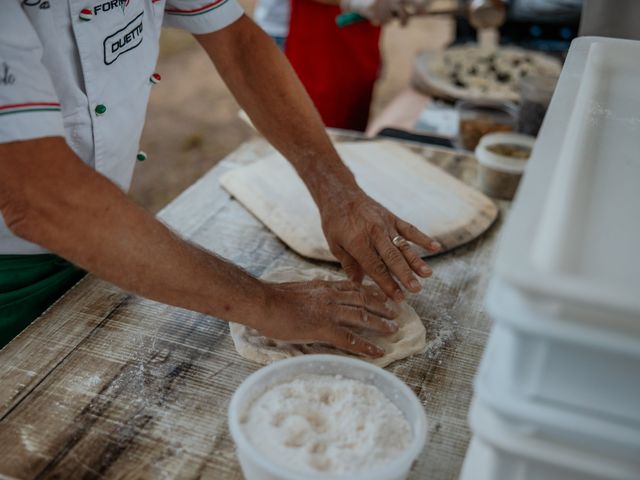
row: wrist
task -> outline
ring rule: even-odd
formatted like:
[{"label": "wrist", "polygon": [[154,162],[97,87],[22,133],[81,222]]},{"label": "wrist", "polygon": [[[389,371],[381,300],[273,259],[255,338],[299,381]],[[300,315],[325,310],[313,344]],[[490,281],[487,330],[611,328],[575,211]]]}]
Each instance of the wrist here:
[{"label": "wrist", "polygon": [[310,180],[306,182],[307,186],[314,201],[322,213],[323,208],[340,203],[344,202],[363,193],[356,181],[354,176],[345,166],[343,171],[334,172],[325,170],[316,173],[310,176]]},{"label": "wrist", "polygon": [[198,305],[193,305],[189,307],[220,319],[253,327],[264,316],[268,306],[270,293],[266,283],[225,260],[197,249],[197,265],[207,270],[204,281],[200,282]]},{"label": "wrist", "polygon": [[[251,328],[256,330],[262,335],[273,338],[281,338],[286,333],[283,328],[287,329],[286,321],[283,325],[283,320],[288,317],[287,313],[288,309],[289,299],[287,295],[287,284],[266,282],[260,281],[260,292],[259,299],[254,304],[254,313],[246,318],[242,323]],[[294,324],[288,327],[293,328]]]},{"label": "wrist", "polygon": [[349,209],[351,205],[359,203],[363,197],[367,197],[366,193],[354,182],[354,184],[344,185],[340,185],[334,184],[324,192],[321,200],[317,202],[321,218],[335,214],[337,210]]},{"label": "wrist", "polygon": [[255,278],[255,282],[252,287],[251,292],[247,292],[245,301],[247,306],[247,311],[242,319],[232,320],[237,323],[241,323],[249,327],[262,332],[266,326],[267,321],[273,316],[274,305],[277,303],[275,290],[273,285]]}]

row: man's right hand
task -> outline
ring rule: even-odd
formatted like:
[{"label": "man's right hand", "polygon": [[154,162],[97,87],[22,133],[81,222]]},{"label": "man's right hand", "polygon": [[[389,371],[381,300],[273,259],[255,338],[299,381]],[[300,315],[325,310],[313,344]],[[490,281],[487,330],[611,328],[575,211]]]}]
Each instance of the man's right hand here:
[{"label": "man's right hand", "polygon": [[385,351],[368,341],[356,332],[366,330],[382,335],[390,335],[398,330],[398,325],[393,319],[397,317],[397,310],[393,308],[392,302],[387,303],[386,295],[377,287],[369,285],[362,286],[349,281],[332,282],[328,281],[316,280],[309,282],[279,283],[267,284],[267,307],[254,326],[261,334],[274,339],[302,343],[317,342],[327,344],[352,353],[376,358],[384,355]]},{"label": "man's right hand", "polygon": [[385,305],[386,297],[377,287],[356,285],[349,282],[314,282],[275,284],[262,282],[227,261],[181,239],[151,215],[131,202],[118,187],[83,163],[70,149],[61,136],[34,140],[0,144],[0,211],[8,227],[18,236],[53,251],[82,268],[129,291],[157,301],[197,311],[230,321],[245,324],[272,338],[291,341],[320,342],[362,355],[379,356],[385,353],[357,334],[357,329],[368,329],[381,334],[388,334],[397,330],[397,325],[387,320],[395,317],[395,312]]}]

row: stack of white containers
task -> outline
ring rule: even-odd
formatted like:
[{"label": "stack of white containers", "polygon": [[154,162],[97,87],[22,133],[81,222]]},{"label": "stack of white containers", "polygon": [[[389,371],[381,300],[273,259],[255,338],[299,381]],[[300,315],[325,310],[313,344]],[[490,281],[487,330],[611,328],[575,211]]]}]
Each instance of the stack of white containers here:
[{"label": "stack of white containers", "polygon": [[473,435],[461,476],[462,480],[640,479],[640,42],[590,37],[574,41],[503,234],[487,299],[487,311],[495,322],[475,384],[475,396],[469,417]]}]

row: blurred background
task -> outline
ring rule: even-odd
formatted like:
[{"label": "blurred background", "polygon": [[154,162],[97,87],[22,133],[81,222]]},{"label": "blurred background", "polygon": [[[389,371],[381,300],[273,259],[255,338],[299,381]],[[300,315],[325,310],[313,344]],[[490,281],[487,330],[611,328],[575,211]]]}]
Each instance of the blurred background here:
[{"label": "blurred background", "polygon": [[[161,40],[161,51],[156,71],[162,75],[162,85],[152,90],[141,146],[148,156],[148,161],[137,163],[130,194],[135,200],[154,214],[228,154],[256,132],[238,117],[239,108],[203,51],[190,34],[174,29],[164,29]],[[383,70],[375,88],[371,109],[372,118],[408,83],[412,72],[412,63],[418,51],[443,49],[453,39],[454,21],[451,17],[412,18],[407,27],[401,28],[396,21],[383,29],[382,40]],[[239,0],[248,15],[252,15],[255,5],[254,0]]]}]

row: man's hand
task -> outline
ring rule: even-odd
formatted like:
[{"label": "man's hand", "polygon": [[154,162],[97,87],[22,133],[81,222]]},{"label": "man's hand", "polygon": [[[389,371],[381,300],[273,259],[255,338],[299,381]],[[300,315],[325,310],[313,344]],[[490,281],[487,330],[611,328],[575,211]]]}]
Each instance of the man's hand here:
[{"label": "man's hand", "polygon": [[[422,289],[414,274],[427,278],[432,272],[430,268],[420,257],[407,240],[419,245],[432,252],[440,251],[441,245],[410,224],[397,217],[360,190],[350,190],[342,193],[321,208],[322,223],[324,232],[332,252],[341,263],[349,278],[355,282],[361,282],[364,274],[368,274],[383,290],[387,296],[398,302],[404,300],[404,294],[393,276],[409,291],[416,292]],[[392,242],[397,236],[403,237],[406,241]]]},{"label": "man's hand", "polygon": [[409,19],[412,15],[424,14],[432,0],[341,0],[340,5],[342,10],[348,12],[355,12],[365,17],[375,24],[382,25],[396,18],[398,19],[403,26],[407,24]]},{"label": "man's hand", "polygon": [[132,203],[119,188],[85,165],[69,148],[63,138],[46,138],[35,140],[0,144],[0,211],[6,223],[16,235],[50,249],[85,269],[123,288],[149,298],[245,324],[275,338],[287,340],[318,341],[360,354],[378,356],[384,353],[349,329],[365,328],[387,334],[397,330],[397,325],[385,319],[393,318],[396,314],[384,305],[384,295],[375,287],[362,287],[346,282],[315,282],[277,285],[262,282],[226,261],[182,240],[149,214]]},{"label": "man's hand", "polygon": [[247,17],[243,17],[222,31],[196,36],[238,101],[264,136],[290,161],[306,185],[321,213],[324,231],[332,251],[340,261],[352,280],[360,281],[365,273],[369,274],[389,297],[399,301],[404,297],[393,275],[410,291],[418,291],[420,287],[413,272],[425,278],[431,272],[406,241],[394,247],[392,240],[397,234],[434,252],[440,248],[428,237],[396,217],[363,193],[358,186],[352,173],[341,160],[326,133],[320,117],[286,59],[266,34]]},{"label": "man's hand", "polygon": [[367,330],[382,335],[388,335],[398,330],[398,324],[392,320],[398,313],[386,305],[386,297],[377,287],[357,285],[350,281],[334,282],[316,280],[309,282],[267,284],[267,307],[259,310],[255,328],[262,334],[275,339],[303,343],[318,342],[327,344],[352,353],[373,357],[380,357],[385,353],[382,349],[366,340],[356,332]]}]

